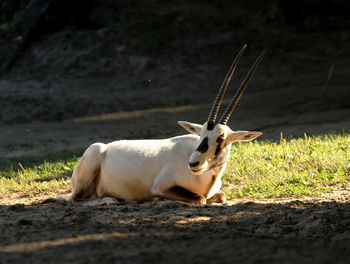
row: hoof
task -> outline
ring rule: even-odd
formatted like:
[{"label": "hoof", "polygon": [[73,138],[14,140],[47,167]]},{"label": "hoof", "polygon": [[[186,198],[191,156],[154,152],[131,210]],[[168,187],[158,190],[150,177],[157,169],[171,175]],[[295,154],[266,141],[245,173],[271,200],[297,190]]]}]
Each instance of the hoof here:
[{"label": "hoof", "polygon": [[216,203],[222,203],[220,204],[226,203],[226,194],[222,192],[219,192],[214,195],[214,196],[209,199],[207,199],[207,203],[209,204]]},{"label": "hoof", "polygon": [[200,197],[192,202],[192,204],[197,205],[203,205],[207,204],[207,201],[205,197],[204,196],[200,196]]}]

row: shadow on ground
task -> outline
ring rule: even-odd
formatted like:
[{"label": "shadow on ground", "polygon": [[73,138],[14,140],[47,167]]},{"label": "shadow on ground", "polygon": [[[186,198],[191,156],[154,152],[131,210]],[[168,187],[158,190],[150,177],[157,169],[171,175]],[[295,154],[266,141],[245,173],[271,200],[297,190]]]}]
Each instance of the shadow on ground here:
[{"label": "shadow on ground", "polygon": [[216,205],[194,206],[177,202],[120,202],[119,204],[94,207],[76,206],[69,207],[58,204],[50,204],[26,206],[22,205],[4,206],[0,208],[1,219],[0,254],[3,263],[11,262],[42,263],[60,263],[72,261],[79,263],[93,262],[106,263],[113,261],[120,263],[182,263],[190,261],[192,263],[231,263],[238,260],[247,263],[265,262],[270,263],[294,263],[301,260],[305,263],[345,263],[350,253],[348,245],[350,238],[350,203],[327,202],[315,203],[293,201],[288,203],[262,204],[251,202],[228,205]]}]

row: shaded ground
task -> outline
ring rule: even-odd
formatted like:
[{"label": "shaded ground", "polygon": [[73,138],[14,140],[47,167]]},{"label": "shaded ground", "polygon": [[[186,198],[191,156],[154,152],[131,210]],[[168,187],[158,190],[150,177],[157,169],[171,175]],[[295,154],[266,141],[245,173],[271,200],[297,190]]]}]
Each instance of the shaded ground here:
[{"label": "shaded ground", "polygon": [[[38,156],[64,151],[80,153],[92,143],[99,142],[107,143],[119,139],[152,138],[164,138],[187,133],[177,123],[178,119],[201,123],[206,121],[210,105],[203,105],[165,109],[157,109],[150,111],[119,113],[103,116],[97,116],[83,120],[77,120],[62,122],[4,125],[0,131],[0,137],[5,140],[0,141],[0,158]],[[344,109],[314,112],[281,114],[276,116],[272,111],[254,112],[248,109],[237,109],[237,114],[231,117],[229,126],[234,130],[256,130],[264,133],[261,139],[280,139],[281,133],[285,136],[303,137],[304,133],[311,135],[347,131],[350,127],[350,109]],[[244,103],[249,104],[250,100],[258,100],[255,96],[247,97]],[[259,99],[264,99],[266,95],[260,95]],[[243,102],[240,108],[244,108]],[[240,114],[246,112],[245,116]],[[272,96],[268,93],[267,97]]]},{"label": "shaded ground", "polygon": [[89,262],[108,263],[113,262],[126,263],[230,263],[237,261],[248,263],[346,263],[350,255],[349,241],[350,237],[350,195],[343,201],[297,201],[268,203],[242,202],[219,205],[193,206],[177,202],[122,202],[112,205],[102,205],[94,207],[49,204],[24,206],[20,204],[1,207],[0,259],[2,263],[61,263],[66,262],[85,263]]}]

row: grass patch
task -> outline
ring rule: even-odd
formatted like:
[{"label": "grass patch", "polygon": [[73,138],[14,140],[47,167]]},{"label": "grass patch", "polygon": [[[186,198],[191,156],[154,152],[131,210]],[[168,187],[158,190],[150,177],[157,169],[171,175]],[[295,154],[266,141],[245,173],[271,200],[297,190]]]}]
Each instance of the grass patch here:
[{"label": "grass patch", "polygon": [[223,176],[224,187],[229,199],[242,197],[266,198],[292,196],[318,196],[325,191],[331,190],[334,185],[345,182],[350,179],[350,135],[345,133],[341,135],[329,135],[314,137],[309,137],[287,140],[282,138],[280,142],[273,142],[267,141],[236,144],[232,147],[230,161]]},{"label": "grass patch", "polygon": [[26,160],[23,165],[19,162],[9,166],[7,168],[0,170],[0,197],[13,192],[24,192],[29,193],[29,196],[34,196],[51,189],[70,184],[70,176],[79,158],[71,156],[69,159],[65,159],[53,161],[43,161],[30,164]]},{"label": "grass patch", "polygon": [[[345,133],[340,135],[329,135],[287,140],[282,138],[280,142],[262,141],[257,141],[246,143],[239,143],[232,146],[231,156],[223,176],[223,185],[229,199],[242,197],[265,198],[293,196],[318,196],[324,192],[330,190],[337,184],[344,183],[350,180],[350,135]],[[70,176],[79,158],[71,154],[56,157],[48,156],[38,161],[26,160],[12,160],[2,164],[0,172],[0,198],[13,192],[26,192],[30,196],[34,196],[51,189],[70,184]]]}]

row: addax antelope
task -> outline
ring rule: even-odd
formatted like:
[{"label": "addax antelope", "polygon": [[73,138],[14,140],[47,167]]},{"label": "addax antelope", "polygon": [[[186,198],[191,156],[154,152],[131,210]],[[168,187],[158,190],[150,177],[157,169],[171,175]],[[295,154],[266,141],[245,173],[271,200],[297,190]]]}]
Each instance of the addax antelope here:
[{"label": "addax antelope", "polygon": [[227,125],[230,116],[247,86],[258,65],[266,52],[263,51],[249,71],[220,120],[216,122],[218,111],[229,83],[246,46],[244,45],[234,60],[218,93],[207,120],[203,125],[182,121],[177,123],[191,133],[190,134],[159,140],[125,140],[115,141],[108,144],[96,143],[91,145],[85,152],[75,167],[72,177],[72,185],[73,191],[68,202],[101,197],[112,197],[122,199],[142,200],[157,197],[186,202],[199,205],[216,201],[224,201],[224,194],[220,192],[221,184],[221,178],[230,155],[231,144],[240,141],[250,141],[261,135],[261,132],[245,131],[232,131]]}]

